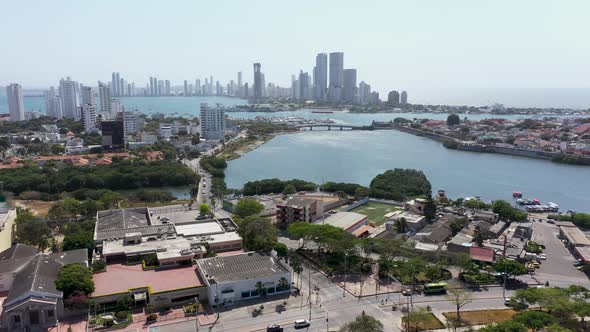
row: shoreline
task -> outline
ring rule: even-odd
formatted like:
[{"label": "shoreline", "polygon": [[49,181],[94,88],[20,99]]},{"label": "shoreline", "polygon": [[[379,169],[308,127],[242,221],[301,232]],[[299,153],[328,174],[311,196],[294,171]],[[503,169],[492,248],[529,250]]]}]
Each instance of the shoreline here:
[{"label": "shoreline", "polygon": [[235,160],[265,144],[274,138],[281,135],[290,133],[286,131],[281,131],[262,136],[255,139],[244,138],[237,141],[233,142],[222,149],[216,156],[220,157],[228,161]]}]

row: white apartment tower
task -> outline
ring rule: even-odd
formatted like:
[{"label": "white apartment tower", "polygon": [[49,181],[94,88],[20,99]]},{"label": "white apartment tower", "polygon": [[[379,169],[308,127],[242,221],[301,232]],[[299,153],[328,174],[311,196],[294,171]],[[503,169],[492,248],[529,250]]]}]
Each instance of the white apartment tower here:
[{"label": "white apartment tower", "polygon": [[84,126],[84,130],[88,133],[96,132],[98,130],[97,125],[97,120],[96,105],[92,104],[83,104],[81,108],[81,113],[80,111],[82,121]]},{"label": "white apartment tower", "polygon": [[6,87],[7,100],[10,116],[10,121],[21,121],[25,120],[24,104],[23,99],[22,89],[21,85],[13,83]]},{"label": "white apartment tower", "polygon": [[99,95],[100,107],[100,111],[103,112],[110,113],[111,111],[111,90],[109,86],[99,81],[98,83]]},{"label": "white apartment tower", "polygon": [[60,98],[56,95],[54,87],[50,87],[49,91],[44,92],[46,111],[47,116],[53,117],[59,119],[63,118]]},{"label": "white apartment tower", "polygon": [[79,120],[78,110],[79,104],[77,89],[77,83],[71,80],[69,76],[65,79],[61,79],[59,91],[61,100],[63,117],[71,119]]},{"label": "white apartment tower", "polygon": [[81,93],[81,101],[82,105],[87,104],[96,105],[96,97],[95,97],[93,89],[90,87],[81,85],[80,89]]},{"label": "white apartment tower", "polygon": [[224,140],[225,134],[225,116],[223,108],[210,108],[207,103],[200,103],[200,115],[201,137],[208,140]]}]

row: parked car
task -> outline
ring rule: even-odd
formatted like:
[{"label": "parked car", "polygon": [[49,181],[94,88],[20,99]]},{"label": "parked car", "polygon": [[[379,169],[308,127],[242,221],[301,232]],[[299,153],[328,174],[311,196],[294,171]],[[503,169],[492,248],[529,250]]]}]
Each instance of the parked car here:
[{"label": "parked car", "polygon": [[301,320],[296,320],[294,323],[294,328],[298,329],[301,328],[305,328],[310,326],[310,322],[309,321],[304,319],[299,319]]},{"label": "parked car", "polygon": [[539,258],[542,260],[546,260],[547,258],[546,254],[541,253],[541,254],[538,255],[538,259]]},{"label": "parked car", "polygon": [[582,265],[582,262],[580,260],[576,260],[573,265],[576,267],[578,267]]},{"label": "parked car", "polygon": [[272,325],[267,326],[267,332],[283,332],[283,328],[279,325],[274,324]]}]

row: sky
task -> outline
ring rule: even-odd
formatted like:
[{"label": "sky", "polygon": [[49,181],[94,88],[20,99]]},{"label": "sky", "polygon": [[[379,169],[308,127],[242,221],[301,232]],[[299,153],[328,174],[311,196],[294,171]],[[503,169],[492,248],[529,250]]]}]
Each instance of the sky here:
[{"label": "sky", "polygon": [[117,0],[85,1],[43,1],[19,0],[0,3],[0,85],[17,82],[28,88],[56,85],[61,77],[70,76],[81,83],[95,85],[97,80],[109,81],[113,70],[142,88],[151,76],[171,80],[173,85],[181,85],[183,80],[213,76],[223,82],[237,78],[237,71],[244,71],[244,81],[252,81],[252,62],[261,62],[266,81],[289,87],[291,75],[303,70],[312,73],[316,52],[344,51],[344,68],[357,68],[357,79],[366,81],[383,94],[392,89],[403,90],[415,88],[590,88],[590,1],[498,0],[418,0],[398,1],[306,0],[288,1],[266,0],[183,1]]}]

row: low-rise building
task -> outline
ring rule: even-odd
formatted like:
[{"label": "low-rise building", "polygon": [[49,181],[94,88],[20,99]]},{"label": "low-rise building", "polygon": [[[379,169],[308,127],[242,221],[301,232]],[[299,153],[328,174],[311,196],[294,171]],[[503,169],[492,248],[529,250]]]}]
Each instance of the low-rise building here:
[{"label": "low-rise building", "polygon": [[336,227],[340,228],[351,234],[363,226],[368,225],[368,216],[359,213],[353,212],[346,212],[340,211],[324,219],[323,223]]},{"label": "low-rise building", "polygon": [[208,289],[208,300],[211,305],[230,305],[238,301],[256,298],[261,296],[287,292],[291,289],[291,271],[285,263],[273,255],[255,252],[250,252],[231,256],[221,256],[197,260],[197,270]]},{"label": "low-rise building", "polygon": [[389,220],[394,222],[399,229],[401,223],[405,223],[405,226],[401,226],[401,227],[411,231],[415,232],[422,228],[426,224],[426,220],[425,216],[409,211],[395,211],[393,216]]},{"label": "low-rise building", "polygon": [[561,226],[563,227],[559,227],[559,234],[562,239],[565,240],[567,246],[573,251],[576,247],[590,247],[590,241],[586,235],[579,228],[575,227],[565,227]]},{"label": "low-rise building", "polygon": [[277,212],[277,221],[283,223],[290,223],[299,221],[312,222],[322,217],[324,212],[323,201],[319,200],[299,197],[293,197],[284,204],[276,204]]}]

